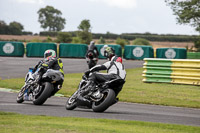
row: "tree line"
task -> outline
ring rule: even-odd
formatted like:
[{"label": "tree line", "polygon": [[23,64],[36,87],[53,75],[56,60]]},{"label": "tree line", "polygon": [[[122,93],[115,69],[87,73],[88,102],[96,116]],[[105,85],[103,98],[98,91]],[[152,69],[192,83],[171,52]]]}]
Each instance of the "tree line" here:
[{"label": "tree line", "polygon": [[[91,33],[93,39],[100,39],[101,37],[105,39],[110,39],[117,40],[115,39],[120,38],[125,39],[131,41],[131,40],[135,40],[137,38],[143,38],[150,41],[159,41],[180,42],[192,42],[197,40],[200,38],[196,35],[181,35],[167,34],[163,34],[141,33],[128,33],[116,34],[108,32],[106,33]],[[46,36],[55,37],[57,36],[59,32],[52,32],[44,31],[39,33],[40,36]],[[71,34],[72,37],[75,37],[77,31],[70,31],[72,32],[66,32],[70,34]]]},{"label": "tree line", "polygon": [[18,22],[14,21],[9,23],[10,24],[6,24],[4,21],[0,20],[0,34],[11,35],[30,35],[34,34],[32,32],[24,31],[23,30],[24,28],[22,24]]}]

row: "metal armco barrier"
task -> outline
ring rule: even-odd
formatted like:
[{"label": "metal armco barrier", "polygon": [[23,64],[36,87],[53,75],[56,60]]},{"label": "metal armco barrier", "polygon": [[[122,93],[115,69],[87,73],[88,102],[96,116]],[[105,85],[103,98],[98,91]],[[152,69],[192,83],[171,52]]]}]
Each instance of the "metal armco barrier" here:
[{"label": "metal armco barrier", "polygon": [[170,83],[185,84],[200,85],[200,60],[179,59],[160,59],[146,58],[144,59],[145,63],[143,65],[144,70],[143,73],[143,81],[146,82],[153,82]]}]

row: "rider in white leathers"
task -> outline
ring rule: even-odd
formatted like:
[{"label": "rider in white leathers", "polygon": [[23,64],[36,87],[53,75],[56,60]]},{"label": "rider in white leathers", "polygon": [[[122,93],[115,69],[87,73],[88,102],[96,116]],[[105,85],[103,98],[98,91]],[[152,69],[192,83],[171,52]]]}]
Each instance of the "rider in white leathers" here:
[{"label": "rider in white leathers", "polygon": [[[93,67],[89,70],[85,72],[85,75],[89,76],[89,82],[86,90],[79,96],[78,100],[82,101],[80,102],[84,102],[89,105],[90,105],[90,101],[84,98],[83,96],[87,95],[89,92],[94,90],[97,82],[100,83],[101,83],[115,79],[120,79],[118,78],[125,80],[126,76],[126,72],[123,64],[122,63],[122,58],[120,57],[115,56],[114,50],[110,47],[106,47],[105,50],[104,55],[109,61],[105,63],[102,65],[97,65]],[[101,70],[107,70],[107,73],[103,73],[95,72]],[[120,92],[122,88],[117,92],[116,96],[117,96],[119,92]],[[92,74],[89,73],[93,72],[92,73]]]}]

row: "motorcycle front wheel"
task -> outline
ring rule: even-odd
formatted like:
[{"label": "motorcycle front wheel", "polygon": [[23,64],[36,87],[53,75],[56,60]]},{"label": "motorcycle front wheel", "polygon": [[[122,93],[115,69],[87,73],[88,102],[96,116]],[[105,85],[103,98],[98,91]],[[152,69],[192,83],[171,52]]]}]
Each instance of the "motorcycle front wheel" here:
[{"label": "motorcycle front wheel", "polygon": [[76,91],[67,101],[65,106],[66,110],[72,110],[76,108],[77,107],[76,104],[77,103],[76,100],[77,95],[76,97],[77,93]]},{"label": "motorcycle front wheel", "polygon": [[17,100],[16,98],[17,103],[21,103],[24,102],[24,97],[23,99],[24,96],[25,86],[23,86],[17,96]]},{"label": "motorcycle front wheel", "polygon": [[104,112],[111,104],[112,106],[112,104],[115,99],[115,92],[111,89],[107,89],[103,91],[102,94],[104,95],[101,100],[97,102],[93,102],[92,107],[93,111],[96,112]]},{"label": "motorcycle front wheel", "polygon": [[44,86],[41,87],[43,87],[40,93],[39,93],[35,96],[33,98],[33,103],[36,105],[41,105],[50,97],[52,92],[54,88],[52,84],[48,82],[46,82],[45,81]]}]

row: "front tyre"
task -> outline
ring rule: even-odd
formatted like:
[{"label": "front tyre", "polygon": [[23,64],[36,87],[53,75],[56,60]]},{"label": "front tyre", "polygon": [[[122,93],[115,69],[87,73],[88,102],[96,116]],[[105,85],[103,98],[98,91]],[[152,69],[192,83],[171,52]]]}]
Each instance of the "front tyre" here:
[{"label": "front tyre", "polygon": [[104,112],[111,104],[112,106],[112,104],[115,99],[115,92],[111,89],[107,89],[102,92],[104,96],[103,97],[99,102],[93,102],[92,107],[93,111],[96,112]]},{"label": "front tyre", "polygon": [[77,101],[76,103],[77,93],[79,92],[76,91],[67,101],[65,106],[66,110],[72,110],[76,108],[77,106],[76,107]]},{"label": "front tyre", "polygon": [[37,105],[41,105],[50,97],[53,90],[54,89],[52,84],[48,82],[45,82],[43,87],[44,87],[43,91],[37,95],[35,97],[34,95],[33,102],[36,106]]},{"label": "front tyre", "polygon": [[23,99],[25,88],[25,86],[23,86],[17,96],[17,100],[16,98],[17,103],[21,103],[24,102],[24,97]]}]

